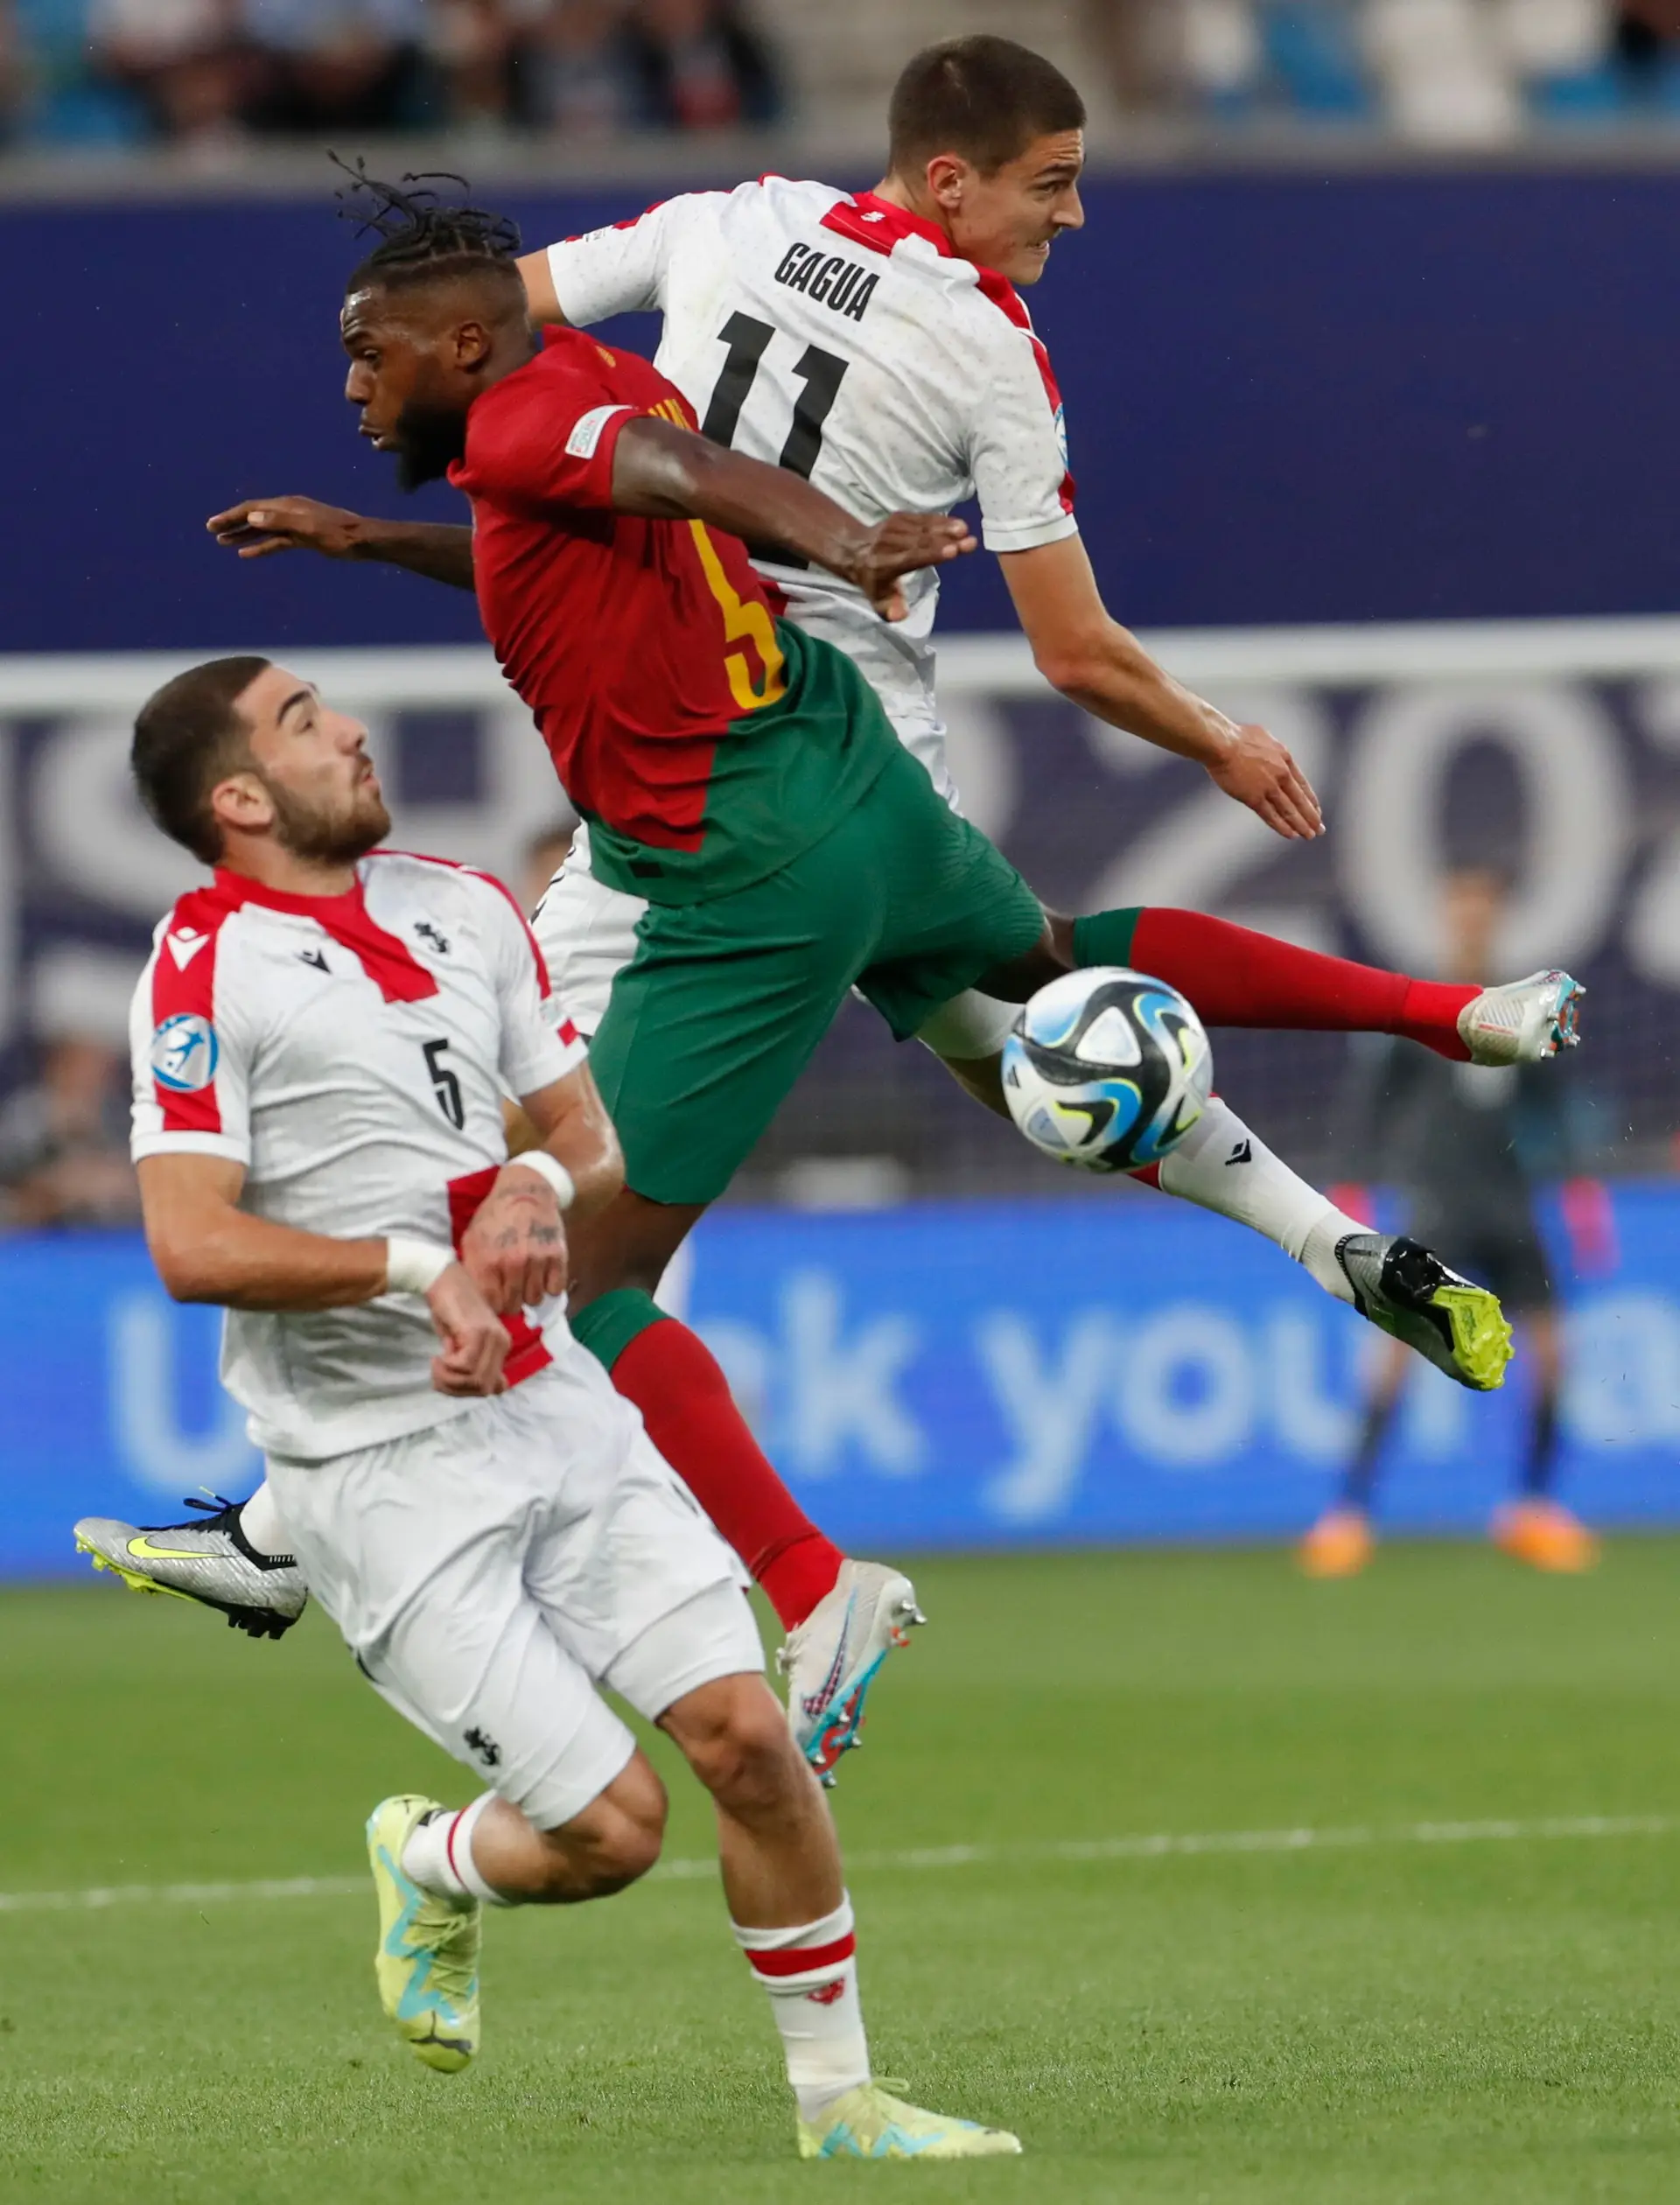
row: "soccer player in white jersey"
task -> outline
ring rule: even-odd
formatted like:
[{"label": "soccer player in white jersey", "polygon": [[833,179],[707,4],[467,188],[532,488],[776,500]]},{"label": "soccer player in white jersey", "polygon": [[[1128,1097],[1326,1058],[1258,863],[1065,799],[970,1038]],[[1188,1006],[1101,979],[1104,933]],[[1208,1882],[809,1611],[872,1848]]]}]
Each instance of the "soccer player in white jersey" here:
[{"label": "soccer player in white jersey", "polygon": [[[448,2072],[478,2049],[480,1919],[484,1906],[574,1901],[620,1890],[657,1858],[667,1805],[660,1780],[598,1689],[606,1684],[670,1734],[714,1799],[731,1919],[782,2031],[802,2156],[970,2157],[1018,2151],[1013,2136],[906,2106],[872,2083],[858,2002],[853,1921],[827,1806],[763,1678],[761,1649],[732,1558],[557,1309],[567,1264],[562,1211],[599,1210],[620,1191],[623,1166],[575,1026],[550,997],[541,951],[500,883],[435,860],[374,850],[390,827],[360,725],[269,661],[235,657],[193,668],[158,690],[136,719],[134,771],[153,818],[215,872],[163,920],[133,1006],[134,1139],[150,1249],[172,1295],[226,1307],[223,1382],[247,1409],[298,1557],[366,1676],[398,1712],[489,1784],[464,1810],[402,1795],[375,1807],[367,1833],[382,1916],[376,1968],[385,2010],[423,2062]],[[542,1144],[508,1161],[502,1094],[517,1096]]]}]

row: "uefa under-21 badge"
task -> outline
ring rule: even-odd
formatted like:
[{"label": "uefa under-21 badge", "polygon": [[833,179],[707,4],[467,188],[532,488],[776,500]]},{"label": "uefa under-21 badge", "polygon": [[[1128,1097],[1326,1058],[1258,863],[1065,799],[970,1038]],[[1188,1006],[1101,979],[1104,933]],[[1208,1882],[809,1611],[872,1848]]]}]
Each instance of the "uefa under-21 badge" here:
[{"label": "uefa under-21 badge", "polygon": [[178,1092],[198,1091],[207,1087],[214,1077],[219,1052],[214,1029],[207,1018],[196,1013],[178,1013],[164,1020],[155,1030],[150,1054],[150,1067],[159,1085]]}]

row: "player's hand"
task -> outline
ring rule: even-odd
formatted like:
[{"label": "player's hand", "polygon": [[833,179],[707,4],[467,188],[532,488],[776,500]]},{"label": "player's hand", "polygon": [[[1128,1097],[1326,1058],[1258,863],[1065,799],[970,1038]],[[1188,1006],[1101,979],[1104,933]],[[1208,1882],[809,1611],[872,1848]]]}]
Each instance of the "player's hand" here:
[{"label": "player's hand", "polygon": [[564,1292],[567,1279],[567,1250],[562,1217],[553,1187],[537,1173],[519,1168],[516,1159],[506,1166],[461,1240],[462,1260],[472,1279],[494,1310],[510,1315]]},{"label": "player's hand", "polygon": [[430,1365],[434,1390],[452,1396],[486,1396],[504,1391],[503,1366],[509,1345],[508,1332],[460,1262],[449,1265],[428,1292],[426,1299],[443,1348]]},{"label": "player's hand", "polygon": [[948,563],[976,549],[976,541],[965,522],[948,516],[896,513],[860,534],[844,576],[864,591],[882,619],[894,623],[906,618],[907,605],[900,583],[905,574]]},{"label": "player's hand", "polygon": [[353,558],[360,555],[363,516],[301,496],[246,500],[209,519],[206,527],[220,544],[234,550],[241,558],[253,558],[293,549],[312,550],[329,558]]},{"label": "player's hand", "polygon": [[1322,813],[1316,794],[1286,748],[1261,725],[1245,723],[1235,728],[1236,739],[1221,758],[1207,766],[1211,778],[1222,791],[1254,811],[1272,830],[1284,839],[1311,839],[1324,832]]}]

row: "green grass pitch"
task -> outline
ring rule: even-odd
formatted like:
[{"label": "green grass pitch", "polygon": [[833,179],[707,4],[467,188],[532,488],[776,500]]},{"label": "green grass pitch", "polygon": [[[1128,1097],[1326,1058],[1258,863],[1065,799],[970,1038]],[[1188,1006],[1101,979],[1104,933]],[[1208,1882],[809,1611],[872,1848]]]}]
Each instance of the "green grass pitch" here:
[{"label": "green grass pitch", "polygon": [[[495,1917],[489,1925],[484,2056],[464,2078],[431,2076],[388,2037],[372,1992],[368,1894],[26,1907],[14,1894],[204,1880],[358,1877],[363,1814],[388,1789],[432,1787],[459,1800],[472,1783],[382,1709],[318,1615],[278,1646],[250,1644],[199,1612],[102,1584],[0,1594],[0,2197],[168,2205],[767,2205],[810,2193],[1138,2205],[1548,2205],[1680,2198],[1680,1944],[1674,1903],[1680,1857],[1680,1541],[1617,1542],[1593,1578],[1549,1582],[1471,1548],[1395,1547],[1362,1582],[1308,1586],[1275,1553],[1136,1554],[928,1562],[918,1578],[933,1623],[886,1675],[865,1751],[848,1761],[836,1804],[849,1847],[877,2065],[927,2102],[1018,2127],[1028,2156],[972,2168],[800,2166],[768,2017],[731,1942],[716,1882],[697,1870],[581,1909]],[[1291,1830],[1343,1832],[1341,1843],[1126,1852],[1104,1840]],[[673,1768],[672,1855],[693,1863],[707,1852],[707,1819],[688,1779]],[[1534,1826],[1568,1817],[1651,1818],[1646,1828],[1548,1832]],[[1510,1824],[1423,1841],[1416,1824]]]}]

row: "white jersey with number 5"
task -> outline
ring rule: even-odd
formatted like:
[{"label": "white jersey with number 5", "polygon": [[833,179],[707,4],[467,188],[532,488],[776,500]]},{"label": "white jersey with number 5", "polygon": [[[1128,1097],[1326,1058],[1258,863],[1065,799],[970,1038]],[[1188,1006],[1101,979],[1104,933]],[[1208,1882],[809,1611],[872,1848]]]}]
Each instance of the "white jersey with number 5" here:
[{"label": "white jersey with number 5", "polygon": [[[354,890],[339,897],[286,895],[228,871],[179,900],[159,927],[131,1008],[134,1158],[204,1154],[244,1167],[241,1208],[280,1224],[343,1238],[411,1236],[445,1244],[458,1239],[507,1158],[501,1095],[529,1096],[584,1064],[586,1051],[569,1018],[550,999],[545,962],[513,899],[498,881],[443,861],[381,851],[360,861]],[[423,1301],[394,1294],[360,1306],[306,1312],[228,1311],[223,1336],[222,1382],[249,1412],[251,1438],[267,1452],[308,1460],[384,1443],[464,1413],[472,1404],[433,1390],[429,1367],[438,1345]],[[509,1384],[552,1361],[583,1355],[550,1312],[510,1320]]]},{"label": "white jersey with number 5", "polygon": [[[561,312],[578,326],[623,312],[660,309],[665,318],[656,363],[688,397],[706,435],[750,456],[795,471],[868,522],[897,509],[942,513],[976,495],[986,547],[996,553],[1031,550],[1075,533],[1061,405],[1046,354],[1013,287],[954,254],[935,228],[869,193],[849,195],[826,185],[768,177],[731,191],[689,194],[659,204],[636,220],[555,244],[548,255]],[[933,700],[936,572],[907,577],[908,620],[888,626],[852,586],[770,551],[757,561],[792,617],[854,658],[944,794],[951,794]]]}]

